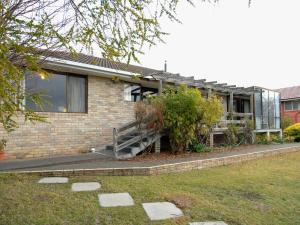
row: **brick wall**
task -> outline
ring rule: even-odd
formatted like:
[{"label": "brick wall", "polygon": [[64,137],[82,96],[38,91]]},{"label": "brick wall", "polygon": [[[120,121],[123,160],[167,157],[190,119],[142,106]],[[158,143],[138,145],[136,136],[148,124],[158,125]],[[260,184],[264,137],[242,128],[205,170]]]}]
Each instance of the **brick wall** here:
[{"label": "brick wall", "polygon": [[284,102],[281,102],[281,114],[282,118],[291,118],[292,122],[295,123],[300,123],[300,110],[297,110],[285,111],[284,106]]},{"label": "brick wall", "polygon": [[24,124],[22,118],[18,118],[22,125],[16,130],[8,135],[0,127],[0,137],[8,140],[6,151],[6,159],[25,158],[73,154],[85,151],[93,147],[102,147],[110,142],[112,137],[112,128],[119,126],[134,119],[134,102],[123,101],[123,91],[124,83],[120,82],[114,83],[112,80],[93,76],[88,76],[88,113],[41,113],[47,117],[48,123],[29,123]]}]

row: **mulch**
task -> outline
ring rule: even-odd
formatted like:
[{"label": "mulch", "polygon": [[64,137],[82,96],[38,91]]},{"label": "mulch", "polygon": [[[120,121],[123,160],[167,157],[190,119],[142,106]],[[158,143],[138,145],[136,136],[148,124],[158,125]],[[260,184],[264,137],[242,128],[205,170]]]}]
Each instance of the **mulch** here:
[{"label": "mulch", "polygon": [[150,153],[146,153],[142,154],[130,159],[128,159],[128,161],[137,162],[149,162],[158,161],[179,159],[186,158],[198,158],[202,156],[204,157],[213,156],[211,157],[218,155],[219,153],[230,152],[237,152],[241,150],[244,150],[248,148],[253,148],[257,145],[239,145],[241,146],[233,147],[217,147],[212,150],[214,151],[208,152],[204,152],[200,153],[194,152],[178,152],[174,153],[171,151],[163,151],[158,154],[152,152]]}]

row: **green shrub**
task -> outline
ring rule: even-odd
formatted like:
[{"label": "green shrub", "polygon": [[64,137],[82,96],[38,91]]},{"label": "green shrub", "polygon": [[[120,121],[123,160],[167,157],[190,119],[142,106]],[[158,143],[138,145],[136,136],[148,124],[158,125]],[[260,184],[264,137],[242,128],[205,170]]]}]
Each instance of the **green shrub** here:
[{"label": "green shrub", "polygon": [[164,129],[169,136],[172,151],[183,151],[187,149],[192,140],[197,139],[199,135],[208,135],[210,128],[219,121],[223,113],[223,107],[220,101],[216,96],[212,96],[207,99],[203,98],[198,88],[189,88],[185,85],[182,86],[169,88],[165,89],[162,94],[152,99],[152,103],[160,104],[163,112],[163,123]]},{"label": "green shrub", "polygon": [[270,137],[270,142],[277,143],[283,143],[283,139],[281,138],[279,134],[271,134]]},{"label": "green shrub", "polygon": [[210,152],[214,149],[208,147],[204,144],[195,139],[190,143],[189,148],[190,151],[199,153],[204,152]]},{"label": "green shrub", "polygon": [[281,128],[284,130],[288,127],[292,125],[293,123],[292,119],[289,117],[282,117],[281,122]]},{"label": "green shrub", "polygon": [[228,129],[224,132],[225,138],[225,143],[229,146],[233,145],[237,145],[239,140],[238,131],[239,133],[239,127],[237,125],[231,124],[229,126],[228,124]]},{"label": "green shrub", "polygon": [[288,127],[284,130],[284,133],[286,136],[294,139],[294,141],[299,142],[300,142],[300,123],[297,123]]},{"label": "green shrub", "polygon": [[268,140],[267,135],[266,133],[259,133],[257,134],[256,135],[256,143],[259,144],[270,144],[270,140]]}]

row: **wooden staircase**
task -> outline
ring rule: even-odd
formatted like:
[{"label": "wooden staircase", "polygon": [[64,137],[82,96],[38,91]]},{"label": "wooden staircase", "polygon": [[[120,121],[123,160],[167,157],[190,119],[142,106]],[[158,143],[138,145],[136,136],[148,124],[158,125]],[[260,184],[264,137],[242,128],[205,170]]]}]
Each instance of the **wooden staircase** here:
[{"label": "wooden staircase", "polygon": [[108,145],[103,149],[97,152],[100,154],[113,155],[117,159],[128,159],[134,157],[139,153],[143,151],[155,142],[160,139],[161,135],[153,129],[147,128],[147,118],[142,121],[136,121],[128,123],[118,128],[113,128],[113,143],[110,145]]}]

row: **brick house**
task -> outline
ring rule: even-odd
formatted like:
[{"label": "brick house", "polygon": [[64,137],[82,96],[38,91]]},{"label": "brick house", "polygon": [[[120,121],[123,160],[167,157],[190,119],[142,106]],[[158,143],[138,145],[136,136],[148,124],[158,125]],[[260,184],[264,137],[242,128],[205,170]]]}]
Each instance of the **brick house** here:
[{"label": "brick house", "polygon": [[[213,92],[222,98],[225,113],[220,124],[216,125],[211,134],[211,144],[215,135],[222,135],[230,123],[240,124],[242,128],[246,117],[251,119],[255,127],[255,132],[277,132],[281,133],[280,124],[279,101],[279,93],[258,87],[251,87],[247,88],[213,82],[208,82],[204,79],[196,80],[192,77],[185,77],[163,71],[125,64],[82,54],[75,56],[65,52],[52,52],[44,61],[43,67],[53,73],[49,79],[45,79],[42,74],[27,74],[24,83],[26,92],[40,92],[46,103],[42,109],[28,101],[24,101],[27,106],[47,117],[48,123],[31,123],[21,124],[17,130],[9,134],[0,128],[0,136],[8,140],[6,155],[7,159],[42,157],[71,154],[76,154],[87,151],[93,148],[100,149],[115,140],[115,130],[120,127],[119,131],[127,129],[129,123],[135,119],[134,108],[135,102],[142,100],[146,94],[158,94],[165,85],[172,85],[185,84],[189,86],[198,88],[204,96],[208,96]],[[127,145],[122,145],[126,151],[131,146]],[[139,79],[135,79],[138,74]]]},{"label": "brick house", "polygon": [[279,91],[281,95],[281,113],[283,118],[287,117],[292,119],[293,123],[300,123],[300,86],[292,86],[294,87],[281,88]]}]

